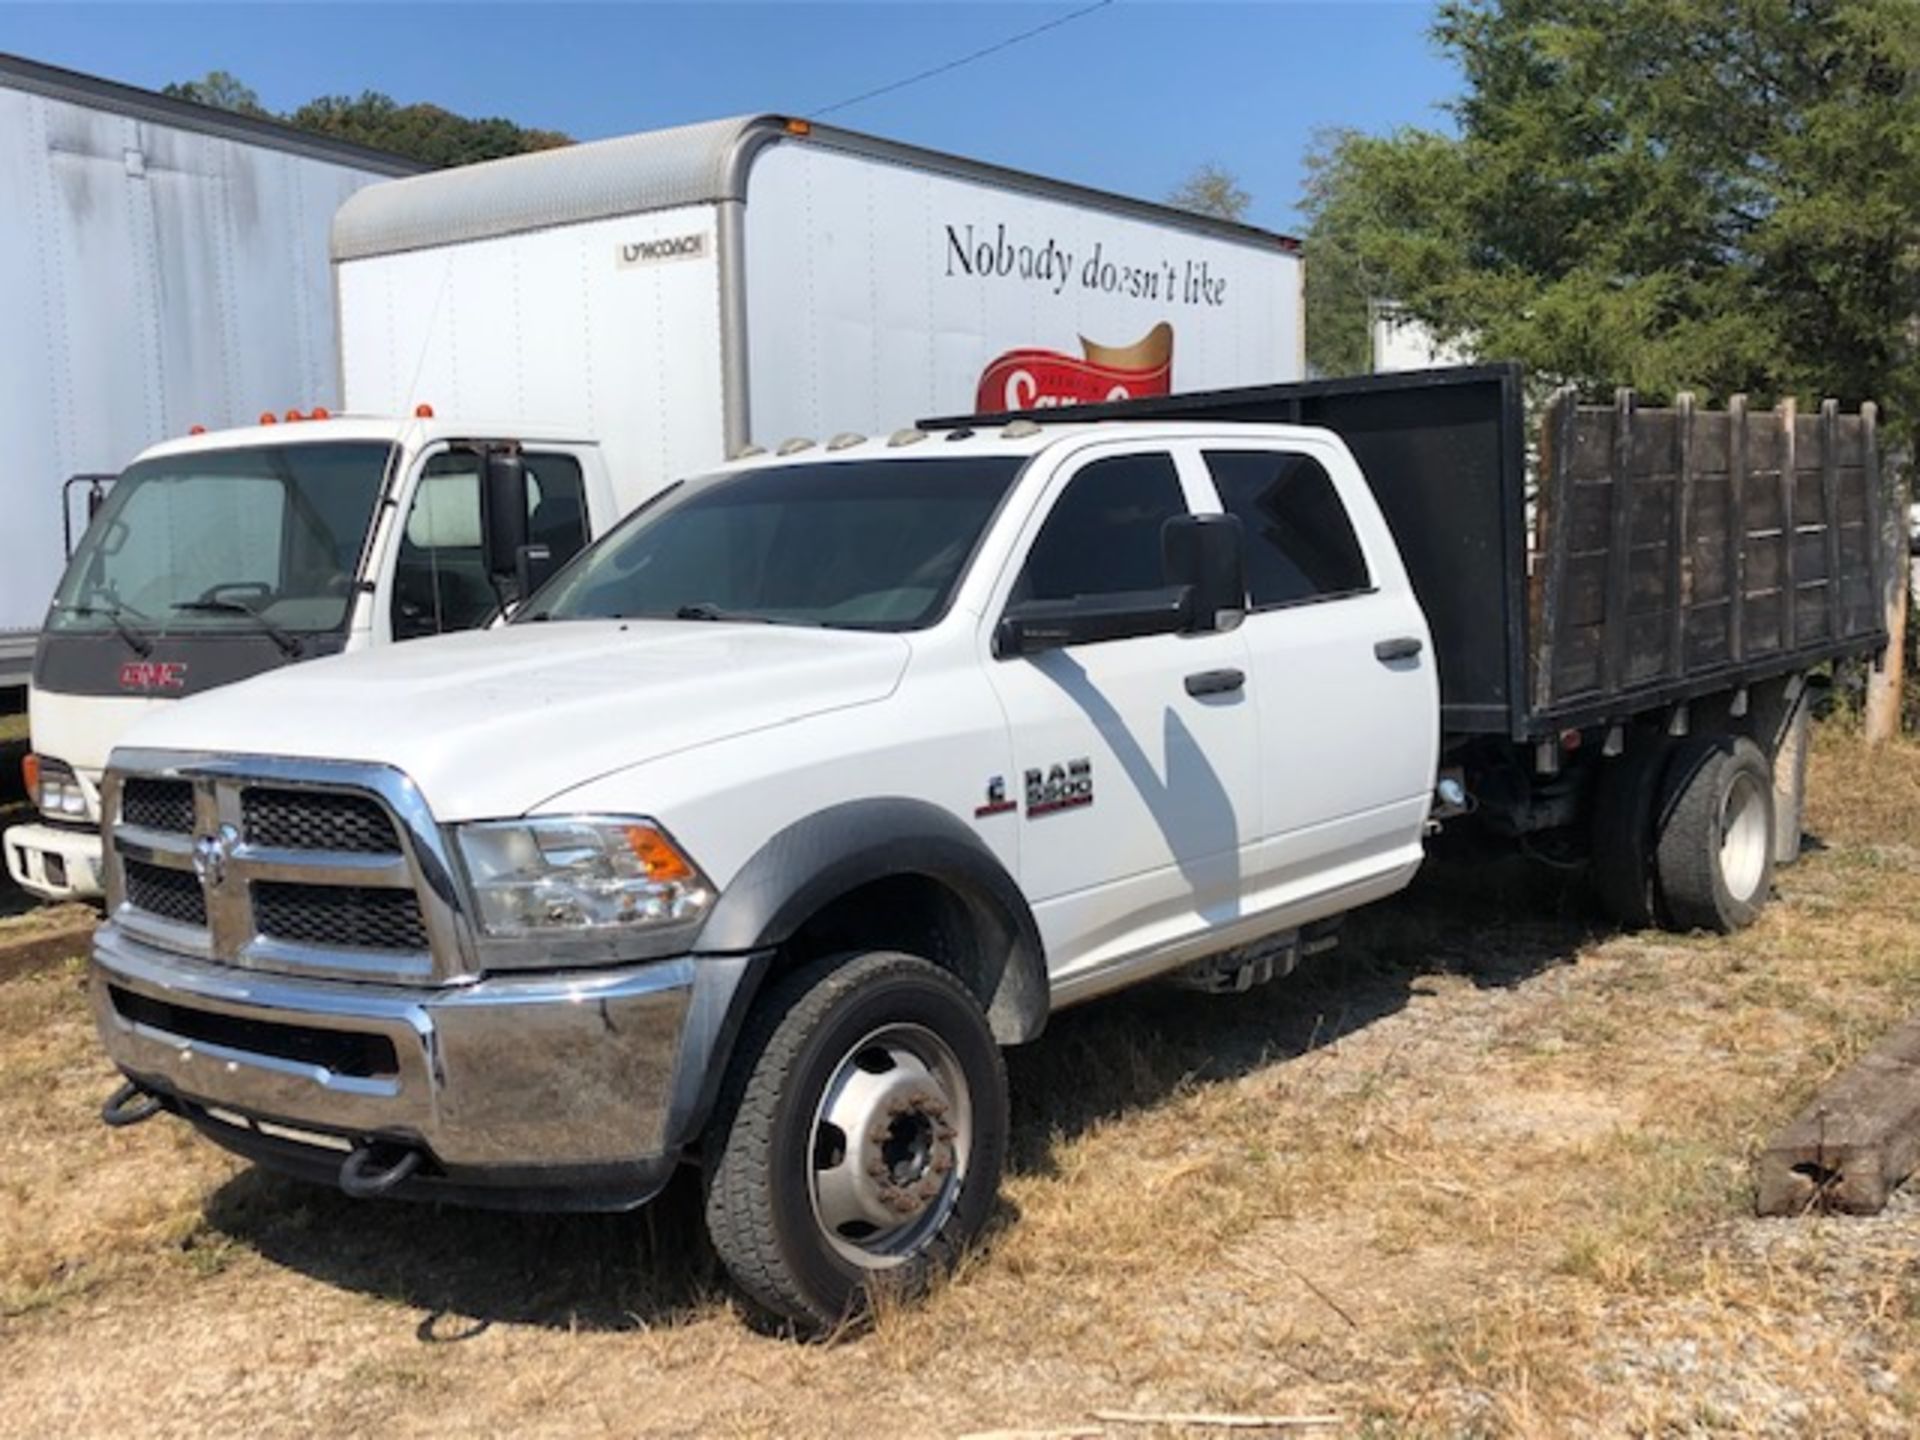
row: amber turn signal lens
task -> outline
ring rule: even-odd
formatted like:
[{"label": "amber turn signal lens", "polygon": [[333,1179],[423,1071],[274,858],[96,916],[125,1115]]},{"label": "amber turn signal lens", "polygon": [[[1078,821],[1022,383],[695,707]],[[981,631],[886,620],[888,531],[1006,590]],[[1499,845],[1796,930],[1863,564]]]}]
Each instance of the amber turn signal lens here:
[{"label": "amber turn signal lens", "polygon": [[29,799],[38,802],[41,772],[41,761],[37,754],[29,753],[22,758],[21,771],[24,785]]},{"label": "amber turn signal lens", "polygon": [[651,880],[662,882],[686,881],[694,878],[694,868],[659,832],[644,826],[628,826],[625,832],[630,849]]}]

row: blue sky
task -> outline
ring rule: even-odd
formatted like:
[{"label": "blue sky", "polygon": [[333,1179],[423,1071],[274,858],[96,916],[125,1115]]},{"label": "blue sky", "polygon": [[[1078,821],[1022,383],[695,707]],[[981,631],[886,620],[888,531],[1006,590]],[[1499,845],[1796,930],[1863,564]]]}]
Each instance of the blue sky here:
[{"label": "blue sky", "polygon": [[[376,5],[0,4],[0,49],[150,88],[224,68],[253,86],[271,109],[286,109],[318,94],[373,90],[592,138],[747,111],[812,112],[1038,26],[1090,3],[789,3]],[[1157,199],[1202,160],[1225,164],[1255,198],[1250,219],[1275,229],[1296,230],[1302,156],[1317,129],[1339,125],[1371,130],[1448,123],[1439,107],[1457,91],[1458,74],[1427,40],[1433,4],[1375,0],[1217,4],[1164,0],[1113,0],[1112,4],[959,69],[832,114],[834,123],[1131,194]]]}]

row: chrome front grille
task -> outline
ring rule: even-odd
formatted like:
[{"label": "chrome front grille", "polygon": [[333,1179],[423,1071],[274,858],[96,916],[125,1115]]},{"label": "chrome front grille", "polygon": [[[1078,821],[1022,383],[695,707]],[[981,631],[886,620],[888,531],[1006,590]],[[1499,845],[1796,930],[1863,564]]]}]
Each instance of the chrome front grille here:
[{"label": "chrome front grille", "polygon": [[127,780],[121,795],[120,816],[125,824],[167,833],[188,834],[192,833],[195,817],[193,788],[189,782],[136,777]]},{"label": "chrome front grille", "polygon": [[358,854],[399,854],[400,842],[392,821],[376,800],[361,795],[256,787],[249,787],[242,791],[243,834],[253,844],[277,848],[344,852]]},{"label": "chrome front grille", "polygon": [[190,869],[185,871],[128,859],[125,866],[128,903],[173,923],[204,928],[207,923],[206,895],[198,878]]},{"label": "chrome front grille", "polygon": [[426,950],[428,942],[418,901],[412,892],[357,886],[346,887],[257,881],[252,888],[253,911],[258,931],[264,937],[296,944],[343,945],[369,949],[412,951]]},{"label": "chrome front grille", "polygon": [[149,944],[242,968],[312,976],[425,984],[469,974],[471,947],[440,833],[415,786],[397,771],[377,766],[138,752],[117,755],[105,781],[106,814],[114,816],[106,877],[110,914],[131,934]]}]

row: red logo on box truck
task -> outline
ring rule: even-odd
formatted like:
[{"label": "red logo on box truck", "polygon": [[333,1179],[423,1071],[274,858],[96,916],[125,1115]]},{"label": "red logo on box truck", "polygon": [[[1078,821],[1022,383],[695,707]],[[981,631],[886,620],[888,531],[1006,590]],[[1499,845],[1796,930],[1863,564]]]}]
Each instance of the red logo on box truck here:
[{"label": "red logo on box truck", "polygon": [[1083,355],[1078,357],[1036,348],[1024,348],[1006,352],[989,363],[980,376],[975,401],[977,411],[992,412],[1044,408],[1163,395],[1170,393],[1173,334],[1171,325],[1162,321],[1137,342],[1123,346],[1106,346],[1081,338]]}]

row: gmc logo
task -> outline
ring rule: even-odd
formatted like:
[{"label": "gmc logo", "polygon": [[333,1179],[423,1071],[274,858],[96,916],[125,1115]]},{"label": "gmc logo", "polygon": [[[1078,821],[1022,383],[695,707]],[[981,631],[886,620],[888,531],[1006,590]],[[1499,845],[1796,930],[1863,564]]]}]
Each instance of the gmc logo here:
[{"label": "gmc logo", "polygon": [[140,691],[175,690],[184,688],[187,664],[183,662],[128,661],[122,665],[119,672],[119,683],[123,689]]}]

